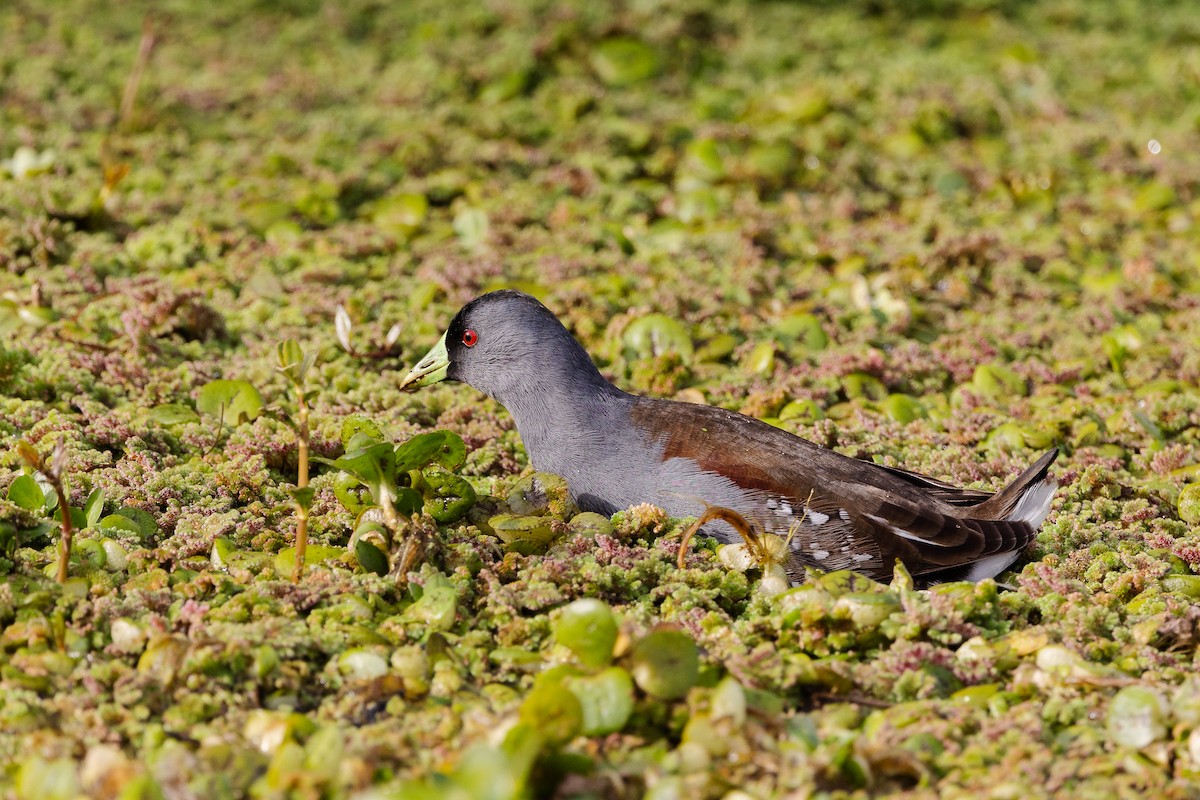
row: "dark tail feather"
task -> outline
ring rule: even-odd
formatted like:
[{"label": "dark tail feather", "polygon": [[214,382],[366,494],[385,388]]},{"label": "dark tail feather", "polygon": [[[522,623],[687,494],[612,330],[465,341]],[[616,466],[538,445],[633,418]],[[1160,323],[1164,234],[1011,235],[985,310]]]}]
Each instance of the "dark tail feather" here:
[{"label": "dark tail feather", "polygon": [[1058,483],[1047,479],[1048,470],[1057,457],[1059,450],[1055,448],[1045,453],[1031,466],[1004,488],[987,500],[974,507],[967,516],[980,519],[1009,520],[1026,522],[1036,531],[1048,512],[1050,502]]}]

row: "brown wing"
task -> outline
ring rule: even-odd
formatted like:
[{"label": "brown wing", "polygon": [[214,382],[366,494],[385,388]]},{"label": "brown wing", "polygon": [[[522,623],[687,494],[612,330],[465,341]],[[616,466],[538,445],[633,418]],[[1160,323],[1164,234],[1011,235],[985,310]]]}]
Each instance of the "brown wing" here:
[{"label": "brown wing", "polygon": [[813,560],[812,551],[842,553],[848,539],[851,543],[850,554],[879,556],[852,568],[881,577],[889,576],[895,558],[902,559],[914,575],[938,572],[1002,553],[1023,549],[1035,534],[1027,523],[988,519],[968,519],[971,503],[987,502],[991,493],[964,491],[930,478],[850,458],[744,415],[709,406],[644,399],[633,408],[632,421],[663,446],[663,459],[687,458],[705,470],[723,474],[742,487],[787,500],[794,508],[808,507],[829,518],[825,525],[807,522],[797,538],[804,537],[796,557],[813,566],[828,570],[835,562]]},{"label": "brown wing", "polygon": [[876,465],[881,469],[885,470],[921,489],[931,496],[945,503],[955,506],[967,506],[976,505],[985,501],[992,497],[994,493],[987,491],[961,488],[918,473],[891,466]]}]

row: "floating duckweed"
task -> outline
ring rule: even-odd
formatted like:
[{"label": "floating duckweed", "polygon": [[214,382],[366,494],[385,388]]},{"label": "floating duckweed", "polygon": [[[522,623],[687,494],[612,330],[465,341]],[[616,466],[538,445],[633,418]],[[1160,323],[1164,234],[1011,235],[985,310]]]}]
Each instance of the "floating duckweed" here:
[{"label": "floating duckweed", "polygon": [[75,541],[71,557],[78,557],[82,565],[86,571],[92,571],[104,568],[107,562],[107,554],[101,543],[94,539],[84,539]]},{"label": "floating duckweed", "polygon": [[1136,685],[1123,687],[1114,697],[1110,703],[1107,715],[1107,728],[1110,739],[1120,746],[1140,749],[1165,737],[1167,733],[1168,709],[1165,699],[1161,694],[1149,687]]},{"label": "floating duckweed", "polygon": [[972,391],[983,398],[999,401],[1011,398],[1024,396],[1028,394],[1028,388],[1026,381],[1009,368],[999,364],[983,364],[976,367],[971,384]]},{"label": "floating duckweed", "polygon": [[548,473],[535,473],[521,479],[507,495],[506,502],[514,515],[523,516],[550,516],[564,521],[570,519],[579,512],[571,496],[568,484],[562,477]]},{"label": "floating duckweed", "polygon": [[603,83],[615,87],[623,87],[642,82],[654,76],[660,68],[660,59],[656,51],[649,45],[636,39],[625,37],[616,37],[599,43],[593,48],[590,58],[591,66]]},{"label": "floating duckweed", "polygon": [[674,352],[686,361],[692,357],[694,349],[690,334],[681,322],[665,315],[656,313],[644,316],[636,320],[627,327],[623,336],[627,359],[648,359]]},{"label": "floating duckweed", "polygon": [[[338,547],[308,544],[306,547],[304,560],[306,564],[319,564],[338,559],[345,555],[345,549]],[[274,560],[274,566],[277,573],[281,575],[290,575],[294,568],[296,557],[296,547],[289,547],[279,551]]]},{"label": "floating duckweed", "polygon": [[379,200],[372,210],[372,221],[382,230],[401,239],[407,239],[420,229],[428,214],[429,202],[423,194],[403,193]]},{"label": "floating duckweed", "polygon": [[611,536],[614,531],[612,524],[608,517],[594,512],[582,512],[572,518],[569,524],[569,530],[571,534],[594,538],[598,536]]},{"label": "floating duckweed", "polygon": [[175,636],[163,634],[155,636],[147,646],[139,659],[137,667],[139,672],[151,676],[165,686],[173,683],[187,652],[187,645],[185,641]]},{"label": "floating duckweed", "polygon": [[950,699],[958,703],[969,706],[975,709],[987,709],[992,698],[1002,689],[1001,685],[992,683],[965,687],[951,694]]},{"label": "floating duckweed", "polygon": [[805,422],[817,421],[824,418],[824,412],[815,401],[808,399],[797,399],[789,402],[780,410],[778,418],[782,421],[797,420]]},{"label": "floating duckweed", "polygon": [[353,648],[343,652],[338,658],[337,663],[338,671],[347,678],[353,680],[368,680],[387,674],[388,670],[388,661],[376,652],[362,648]]},{"label": "floating duckweed", "polygon": [[22,800],[75,800],[81,795],[75,764],[69,759],[58,759],[47,762],[36,756],[26,759],[19,769],[16,778],[17,796]]},{"label": "floating duckweed", "polygon": [[105,555],[105,565],[107,569],[118,572],[126,569],[128,565],[128,554],[124,547],[118,542],[109,538],[101,538],[100,543]]},{"label": "floating duckweed", "polygon": [[554,627],[555,639],[574,653],[581,663],[590,667],[602,667],[611,661],[619,629],[616,618],[610,608],[602,601],[591,598],[584,598],[571,603],[564,608]]},{"label": "floating duckweed", "polygon": [[1169,574],[1162,578],[1160,582],[1164,591],[1185,597],[1193,600],[1200,599],[1200,576],[1176,574]]},{"label": "floating duckweed", "polygon": [[255,649],[252,665],[252,674],[260,681],[265,680],[277,671],[281,664],[281,659],[276,649],[268,644],[263,644]]},{"label": "floating duckweed", "polygon": [[1045,432],[1036,431],[1017,423],[1009,422],[998,426],[989,433],[986,439],[987,444],[994,446],[1001,450],[1008,452],[1029,448],[1037,450],[1048,448],[1053,442],[1053,437]]},{"label": "floating duckweed", "polygon": [[551,744],[565,743],[582,732],[584,724],[584,709],[577,696],[560,681],[538,682],[522,703],[519,713],[520,720],[537,731]]},{"label": "floating duckweed", "polygon": [[243,728],[243,737],[260,751],[266,754],[274,754],[285,744],[310,736],[317,726],[307,717],[299,713],[273,711],[257,708],[248,715]]},{"label": "floating duckweed", "polygon": [[711,692],[709,712],[712,719],[729,719],[734,725],[739,727],[745,723],[747,712],[747,703],[746,692],[740,683],[732,677],[724,677]]},{"label": "floating duckweed", "polygon": [[700,362],[716,362],[721,361],[730,355],[736,348],[739,340],[731,334],[724,333],[717,335],[710,339],[695,351],[696,360]]},{"label": "floating duckweed", "polygon": [[749,354],[746,359],[743,366],[748,371],[760,375],[769,376],[774,372],[777,348],[775,341],[764,341],[757,344]]},{"label": "floating duckweed", "polygon": [[842,380],[842,387],[847,399],[863,398],[875,401],[882,401],[888,394],[886,387],[878,378],[861,372],[847,374]]},{"label": "floating duckweed", "polygon": [[[351,3],[343,14],[276,14],[276,4],[170,4],[187,22],[189,58],[179,59],[171,20],[150,19],[136,63],[112,55],[138,20],[70,1],[38,4],[35,24],[0,26],[21,91],[0,115],[22,141],[0,155],[0,439],[64,445],[68,498],[80,501],[72,579],[61,589],[39,571],[54,555],[58,523],[43,486],[0,447],[0,652],[0,797],[152,799],[164,794],[498,800],[607,793],[667,797],[872,796],[1187,795],[1200,773],[1200,691],[1195,686],[1200,560],[1198,307],[1195,115],[1170,99],[1192,96],[1194,14],[1183,3],[1057,3],[935,2],[916,36],[891,37],[890,11],[864,25],[862,4],[712,3],[527,4]],[[900,570],[889,588],[812,574],[803,586],[763,599],[784,566],[743,545],[688,552],[684,570],[671,563],[679,523],[647,506],[609,520],[531,497],[505,502],[531,462],[510,414],[462,384],[397,394],[398,370],[429,350],[469,294],[518,285],[542,298],[622,389],[743,410],[836,450],[983,489],[1002,486],[1043,447],[1061,443],[1054,508],[1003,593],[957,585],[925,590]],[[268,345],[296,335],[312,353],[310,455],[329,458],[378,444],[402,464],[359,463],[363,475],[312,465],[311,541],[342,551],[291,584],[273,560],[291,540],[297,450]],[[650,696],[633,676],[638,635],[661,623],[687,632],[706,655],[683,701]],[[629,629],[589,651],[558,644],[555,628],[569,601],[600,597]],[[523,698],[562,662],[555,681],[579,702],[581,735],[559,750]],[[1157,693],[1152,736],[1122,746],[1119,689],[1135,683]],[[201,388],[212,378],[251,382],[273,413],[244,413]],[[93,163],[109,92],[133,75],[103,165]],[[1110,130],[1147,130],[1136,148],[1079,122],[1079,108]],[[341,674],[340,656],[364,650],[372,679]],[[506,545],[487,523],[503,511],[522,521]],[[981,49],[990,15],[1015,45]],[[339,346],[338,303],[353,317],[352,352]],[[807,523],[832,535],[844,527],[836,509]],[[769,471],[752,436],[736,459]]]},{"label": "floating duckweed", "polygon": [[901,394],[890,394],[880,403],[880,407],[889,418],[899,423],[906,424],[920,418],[928,417],[928,412],[922,403],[907,395]]},{"label": "floating duckweed", "polygon": [[632,654],[632,674],[638,686],[650,696],[663,700],[675,699],[684,696],[695,684],[699,675],[699,655],[695,644],[690,637],[680,631],[668,629],[660,629],[650,633],[638,642]]},{"label": "floating duckweed", "polygon": [[892,592],[884,592],[857,592],[841,595],[835,602],[832,609],[834,618],[847,618],[858,629],[867,630],[876,628],[893,613],[901,609],[899,597]]},{"label": "floating duckweed", "polygon": [[462,477],[448,470],[437,467],[429,467],[422,474],[424,505],[424,511],[438,523],[447,524],[460,520],[476,502],[476,494],[471,484]]},{"label": "floating duckweed", "polygon": [[1187,485],[1180,493],[1177,505],[1179,518],[1190,524],[1200,523],[1200,482]]},{"label": "floating duckweed", "polygon": [[545,552],[550,542],[556,537],[551,518],[540,516],[522,516],[510,514],[500,514],[488,518],[488,524],[495,533],[511,550],[525,555]]},{"label": "floating duckweed", "polygon": [[631,716],[634,706],[634,687],[632,679],[627,671],[620,667],[612,666],[592,676],[577,676],[564,679],[564,684],[579,700],[582,711],[582,733],[589,736],[604,735],[623,729]]},{"label": "floating duckweed", "polygon": [[388,558],[384,551],[368,538],[359,538],[353,545],[355,557],[364,570],[380,575],[387,574],[389,567]]},{"label": "floating duckweed", "polygon": [[147,634],[144,628],[135,621],[124,618],[117,618],[110,624],[110,634],[112,646],[117,652],[132,654],[141,652],[147,640]]},{"label": "floating duckweed", "polygon": [[425,586],[421,597],[404,611],[403,620],[420,624],[430,631],[444,631],[453,627],[457,614],[458,604],[458,593],[452,584],[444,578],[429,581]]},{"label": "floating duckweed", "polygon": [[428,655],[422,647],[412,645],[398,648],[391,654],[390,666],[403,681],[406,695],[410,697],[416,697],[429,693],[431,669]]},{"label": "floating duckweed", "polygon": [[828,337],[819,319],[810,313],[799,312],[791,314],[783,318],[772,327],[779,337],[788,342],[793,342],[802,346],[809,351],[819,351],[825,349],[828,344]]}]

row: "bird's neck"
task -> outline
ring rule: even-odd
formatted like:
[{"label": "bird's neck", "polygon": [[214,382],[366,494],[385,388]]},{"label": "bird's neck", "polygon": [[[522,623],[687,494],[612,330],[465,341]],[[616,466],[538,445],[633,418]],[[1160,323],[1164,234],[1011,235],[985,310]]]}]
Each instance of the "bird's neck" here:
[{"label": "bird's neck", "polygon": [[533,465],[539,470],[565,474],[576,461],[586,456],[587,443],[602,440],[610,417],[619,413],[633,398],[606,381],[589,361],[587,369],[555,370],[551,365],[525,376],[519,384],[502,388],[493,395],[511,414]]}]

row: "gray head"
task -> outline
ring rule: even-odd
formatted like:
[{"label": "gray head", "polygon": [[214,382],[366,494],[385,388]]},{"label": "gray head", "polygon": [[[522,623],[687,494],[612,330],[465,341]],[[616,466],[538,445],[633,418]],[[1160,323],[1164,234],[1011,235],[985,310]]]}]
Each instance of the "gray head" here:
[{"label": "gray head", "polygon": [[486,294],[474,299],[457,312],[439,343],[413,368],[401,383],[401,388],[424,386],[446,379],[464,382],[492,397],[513,411],[523,398],[539,395],[569,393],[577,389],[594,391],[613,388],[602,377],[583,348],[545,305],[529,295],[510,289]]}]

